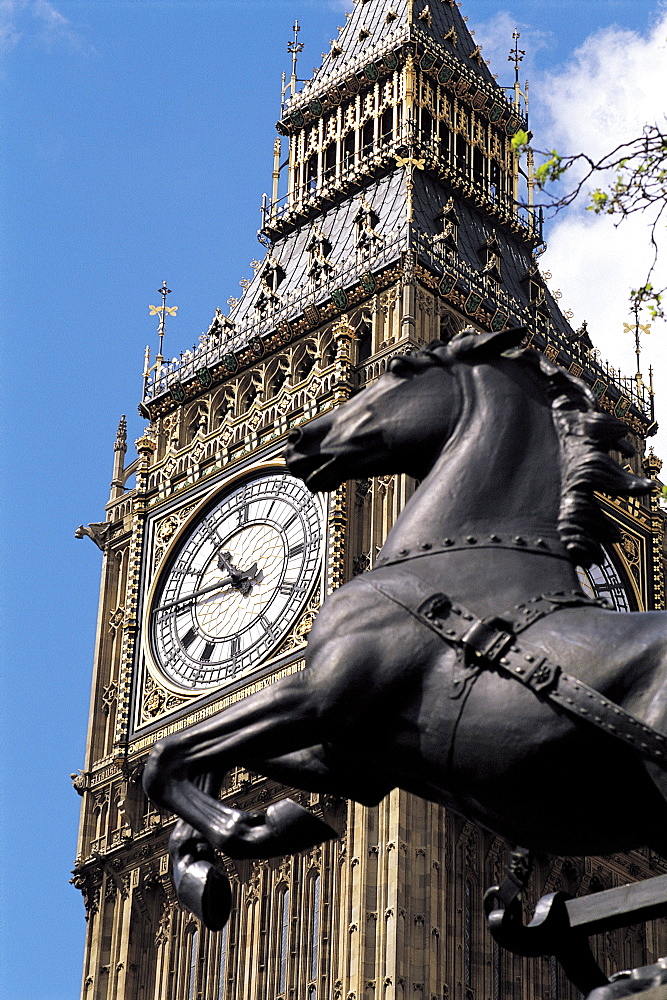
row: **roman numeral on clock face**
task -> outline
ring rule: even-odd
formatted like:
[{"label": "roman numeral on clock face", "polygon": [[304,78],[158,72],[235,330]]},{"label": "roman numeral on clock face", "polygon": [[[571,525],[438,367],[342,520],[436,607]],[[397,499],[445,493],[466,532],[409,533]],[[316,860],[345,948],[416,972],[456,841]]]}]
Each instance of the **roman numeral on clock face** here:
[{"label": "roman numeral on clock face", "polygon": [[181,641],[182,646],[186,649],[191,645],[196,636],[196,632],[194,628],[191,627],[183,637]]},{"label": "roman numeral on clock face", "polygon": [[299,584],[295,581],[288,581],[286,580],[280,585],[279,590],[280,594],[290,597],[294,595],[304,596],[306,589],[303,585]]},{"label": "roman numeral on clock face", "polygon": [[288,559],[291,559],[297,555],[301,554],[304,550],[304,543],[300,543],[289,549],[288,555]]},{"label": "roman numeral on clock face", "polygon": [[267,636],[273,642],[276,638],[274,627],[268,619],[264,615],[260,615],[259,619],[260,623],[264,629]]},{"label": "roman numeral on clock face", "polygon": [[202,662],[209,662],[215,647],[214,643],[207,642],[205,645],[200,658]]}]

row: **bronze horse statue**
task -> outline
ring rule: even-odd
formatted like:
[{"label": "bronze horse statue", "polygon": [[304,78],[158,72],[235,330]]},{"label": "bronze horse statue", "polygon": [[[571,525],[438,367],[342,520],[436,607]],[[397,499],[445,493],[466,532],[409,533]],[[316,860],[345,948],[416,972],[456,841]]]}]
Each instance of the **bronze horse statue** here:
[{"label": "bronze horse statue", "polygon": [[563,855],[604,854],[647,844],[667,854],[667,740],[667,621],[664,613],[615,613],[581,592],[576,567],[601,560],[601,545],[614,537],[593,491],[616,495],[647,495],[655,485],[622,469],[607,452],[632,454],[622,422],[601,412],[588,387],[532,350],[517,349],[525,330],[483,334],[469,332],[391,361],[388,372],[343,405],[290,433],[287,466],[314,491],[331,491],[347,479],[405,472],[421,483],[393,527],[371,571],[357,577],[327,598],[310,635],[306,668],[189,729],[157,742],[142,779],[152,801],[180,816],[170,845],[179,897],[212,928],[221,928],[228,915],[230,889],[214,863],[213,847],[232,857],[268,857],[297,851],[334,835],[328,825],[286,798],[264,814],[247,814],[216,799],[224,775],[237,763],[301,789],[335,793],[371,805],[396,786],[453,809],[515,843]]}]

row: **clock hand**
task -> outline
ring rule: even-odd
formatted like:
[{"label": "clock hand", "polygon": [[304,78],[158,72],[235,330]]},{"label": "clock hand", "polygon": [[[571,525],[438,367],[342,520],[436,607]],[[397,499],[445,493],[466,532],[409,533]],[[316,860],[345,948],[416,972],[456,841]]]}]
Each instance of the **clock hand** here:
[{"label": "clock hand", "polygon": [[160,611],[165,611],[182,603],[193,600],[198,597],[222,588],[230,584],[234,586],[234,581],[231,576],[206,587],[188,594],[182,597],[153,609],[153,613]]},{"label": "clock hand", "polygon": [[257,564],[256,562],[246,570],[241,570],[234,566],[231,560],[231,553],[227,551],[223,551],[218,554],[218,567],[223,570],[226,570],[230,575],[232,586],[239,591],[245,596],[249,591],[252,579],[255,577],[257,570]]}]

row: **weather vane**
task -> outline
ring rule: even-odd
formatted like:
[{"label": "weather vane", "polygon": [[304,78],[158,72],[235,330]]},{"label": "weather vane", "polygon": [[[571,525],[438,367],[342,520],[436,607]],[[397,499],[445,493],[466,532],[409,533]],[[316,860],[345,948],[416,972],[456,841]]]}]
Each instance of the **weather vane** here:
[{"label": "weather vane", "polygon": [[156,358],[156,365],[161,365],[164,359],[162,354],[163,348],[163,340],[165,332],[165,322],[167,314],[171,316],[175,317],[178,310],[178,306],[167,307],[166,303],[167,295],[172,293],[165,280],[162,286],[158,290],[162,297],[162,305],[158,307],[149,304],[149,314],[152,316],[160,316],[158,328],[159,342],[158,354]]},{"label": "weather vane", "polygon": [[508,61],[513,62],[515,67],[515,84],[519,86],[519,66],[526,54],[525,50],[520,50],[518,47],[518,41],[521,36],[516,27],[512,36],[515,42],[513,50],[512,48],[508,57]]},{"label": "weather vane", "polygon": [[636,380],[639,386],[642,384],[642,378],[640,362],[641,345],[640,344],[640,332],[648,336],[651,331],[651,323],[640,324],[639,319],[639,306],[637,303],[634,308],[635,320],[634,324],[624,323],[624,333],[634,333],[635,343],[635,349],[637,364]]},{"label": "weather vane", "polygon": [[162,298],[162,306],[149,305],[149,315],[160,317],[157,330],[159,337],[159,345],[154,367],[150,367],[150,345],[145,348],[143,379],[144,387],[144,398],[147,391],[151,371],[155,370],[158,376],[164,360],[162,352],[166,318],[167,314],[175,318],[179,306],[166,306],[167,295],[172,293],[165,280],[158,291]]},{"label": "weather vane", "polygon": [[297,74],[297,67],[298,55],[304,50],[304,43],[298,41],[298,36],[301,29],[298,20],[295,20],[293,27],[294,37],[287,45],[287,50],[292,56],[292,72],[289,84],[285,85],[285,76],[283,73],[283,85],[282,94],[283,108],[285,103],[285,93],[290,89],[290,98],[294,97],[298,81]]}]

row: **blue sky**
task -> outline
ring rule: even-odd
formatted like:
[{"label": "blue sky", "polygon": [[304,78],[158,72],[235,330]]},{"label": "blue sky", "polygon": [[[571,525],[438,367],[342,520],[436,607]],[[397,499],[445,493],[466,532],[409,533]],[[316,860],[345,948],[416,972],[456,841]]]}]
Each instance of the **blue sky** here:
[{"label": "blue sky", "polygon": [[[180,312],[167,329],[168,356],[192,346],[230,296],[240,295],[239,278],[252,276],[250,261],[262,252],[255,238],[262,192],[269,188],[281,72],[290,68],[286,48],[295,16],[302,25],[300,75],[311,75],[353,0],[186,0],[0,0],[0,88],[5,134],[2,162],[3,435],[2,712],[2,936],[5,949],[0,994],[15,1000],[71,1000],[78,995],[85,923],[82,900],[68,882],[76,848],[79,801],[68,775],[83,764],[101,556],[90,540],[74,541],[76,525],[104,519],[117,421],[126,412],[131,443],[144,427],[138,414],[144,346],[156,344],[155,321],[147,312],[165,278]],[[462,6],[502,82],[513,82],[507,58],[513,26],[519,24],[533,96],[533,123],[568,139],[566,124],[581,121],[574,134],[588,137],[586,101],[557,99],[572,79],[584,79],[598,57],[597,87],[611,64],[618,80],[635,65],[642,66],[642,88],[634,90],[634,112],[654,114],[654,97],[667,91],[651,59],[667,37],[665,8],[653,0],[466,0]],[[631,358],[601,322],[597,344],[631,372]],[[554,288],[569,266],[569,243],[554,233]],[[585,309],[587,300],[575,273],[563,287],[565,308],[569,296]],[[654,365],[666,355],[656,326],[649,346]],[[616,283],[622,292],[634,279],[623,274]],[[644,234],[634,237],[639,253]]]}]

